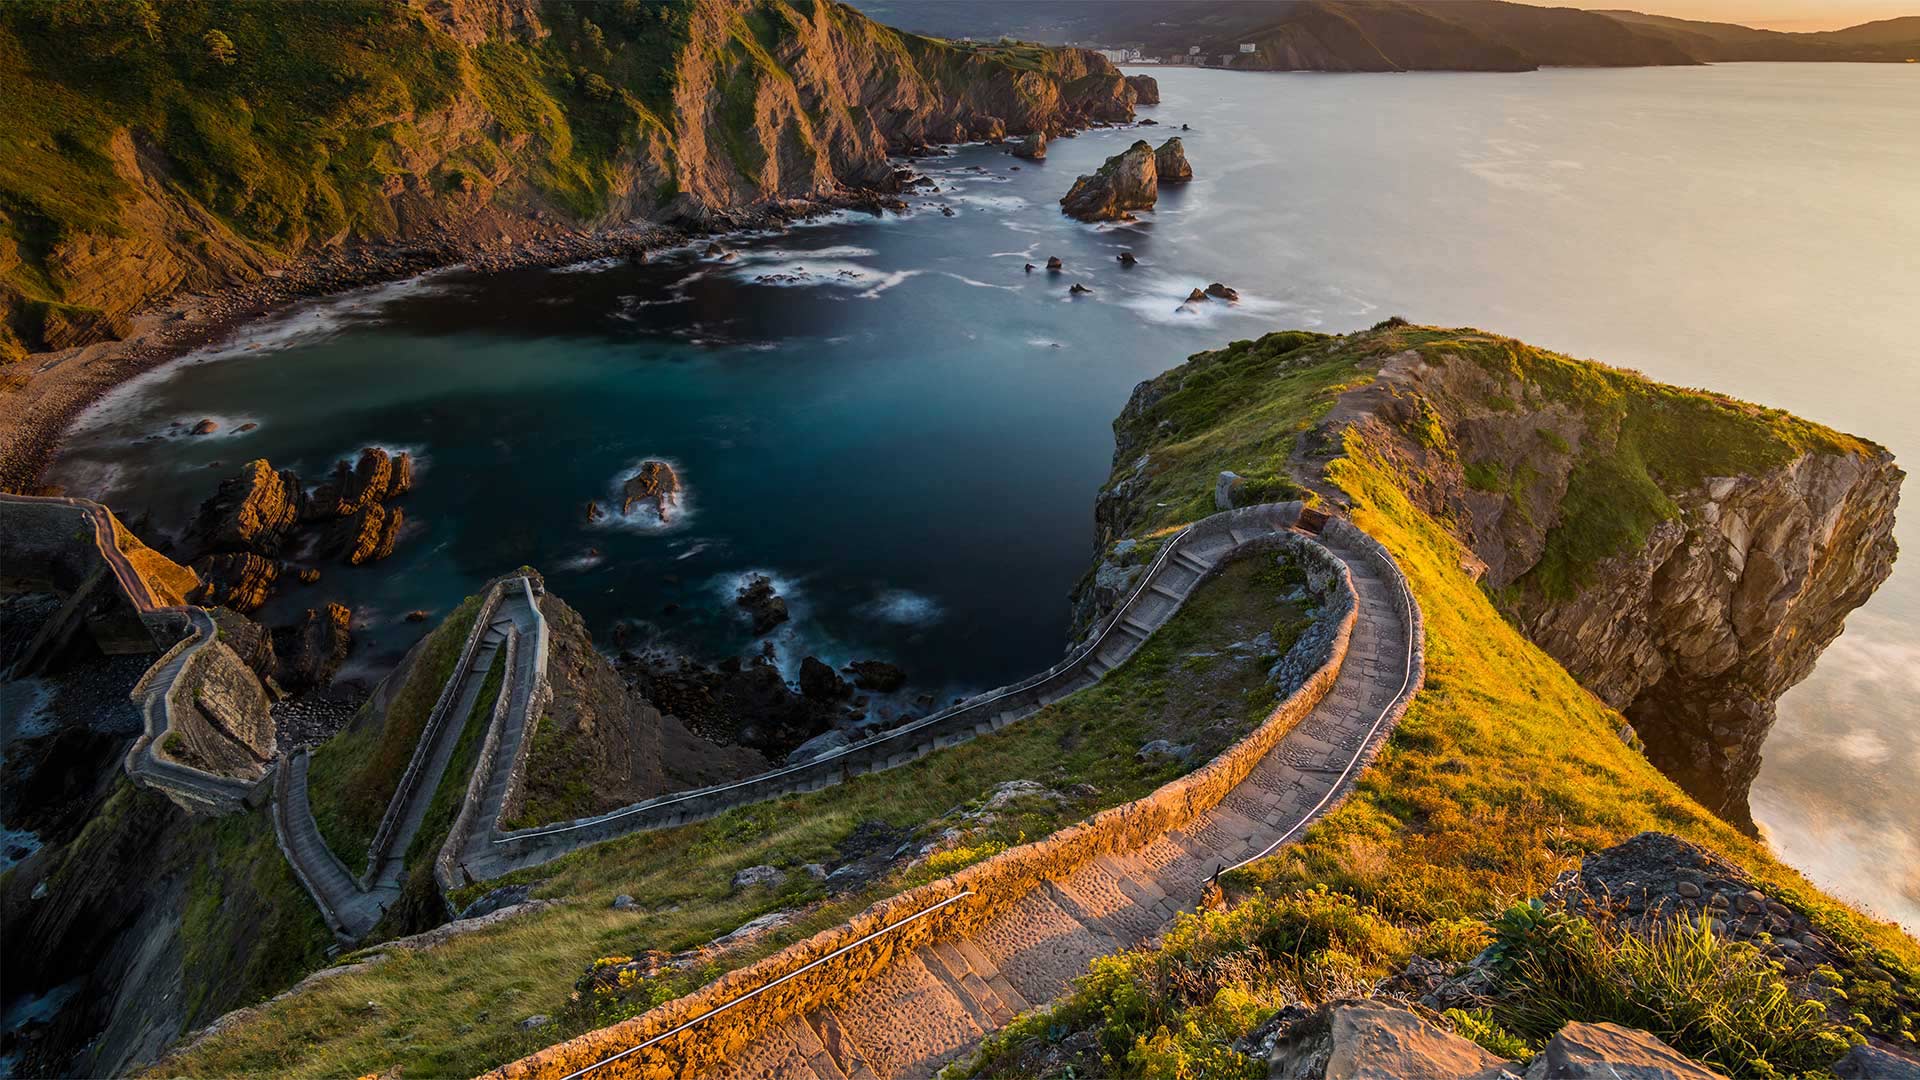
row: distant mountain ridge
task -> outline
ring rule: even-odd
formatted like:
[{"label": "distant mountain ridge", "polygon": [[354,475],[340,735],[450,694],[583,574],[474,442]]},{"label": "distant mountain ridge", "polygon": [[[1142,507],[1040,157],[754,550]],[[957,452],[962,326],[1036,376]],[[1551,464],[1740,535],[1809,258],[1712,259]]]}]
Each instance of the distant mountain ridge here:
[{"label": "distant mountain ridge", "polygon": [[1149,58],[1187,57],[1193,49],[1207,65],[1262,70],[1378,71],[1427,70],[1525,71],[1548,66],[1662,66],[1746,60],[1896,62],[1920,57],[1920,16],[1889,19],[1831,32],[1791,33],[1650,15],[1624,10],[1593,11],[1484,0],[1172,0],[1151,4],[1100,5],[1067,0],[988,0],[962,5],[936,0],[859,0],[859,6],[878,20],[910,30],[949,37],[991,38],[1006,35],[1042,41],[1138,48]]}]

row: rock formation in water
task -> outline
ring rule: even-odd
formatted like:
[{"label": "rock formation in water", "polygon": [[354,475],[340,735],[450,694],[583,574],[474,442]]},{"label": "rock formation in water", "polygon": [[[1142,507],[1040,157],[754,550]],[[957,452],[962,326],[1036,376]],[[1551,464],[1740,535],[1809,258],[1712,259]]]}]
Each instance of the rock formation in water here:
[{"label": "rock formation in water", "polygon": [[785,600],[776,594],[771,580],[764,575],[756,574],[749,577],[740,589],[736,597],[736,604],[747,613],[751,621],[754,637],[763,636],[789,619],[789,611]]},{"label": "rock formation in water", "polygon": [[1182,140],[1176,136],[1170,138],[1155,151],[1155,158],[1157,175],[1159,183],[1173,183],[1190,181],[1193,177],[1193,170],[1185,155]]},{"label": "rock formation in water", "polygon": [[1156,153],[1149,143],[1143,140],[1134,143],[1125,151],[1108,159],[1095,173],[1080,176],[1061,200],[1062,211],[1071,217],[1090,222],[1131,219],[1131,211],[1153,208],[1157,198],[1158,184]]},{"label": "rock formation in water", "polygon": [[296,691],[327,684],[346,661],[352,645],[351,614],[348,608],[336,603],[329,603],[320,608],[307,609],[298,623],[272,630],[273,653],[276,659],[275,679],[285,688]]},{"label": "rock formation in water", "polygon": [[1047,137],[1043,131],[1035,131],[1017,142],[1010,151],[1013,156],[1030,160],[1043,160],[1047,155]]},{"label": "rock formation in water", "polygon": [[1160,95],[1157,83],[1153,76],[1144,74],[1126,75],[1127,85],[1134,90],[1136,104],[1145,105],[1156,105],[1160,103]]},{"label": "rock formation in water", "polygon": [[[88,115],[79,129],[25,116],[16,137],[39,149],[32,190],[18,192],[0,229],[19,258],[0,262],[0,359],[118,336],[126,313],[175,292],[252,281],[315,252],[336,250],[350,263],[366,241],[421,240],[445,248],[500,246],[583,226],[640,221],[725,225],[753,205],[894,189],[889,154],[935,143],[1048,133],[1130,117],[1139,89],[1091,49],[1034,48],[1018,56],[893,31],[838,3],[796,5],[768,0],[695,0],[589,8],[487,0],[440,0],[436,3],[310,8],[271,40],[228,26],[242,58],[280,49],[346,77],[260,84],[241,98],[204,74],[199,14],[154,4],[152,28],[118,10],[90,20],[63,19],[41,4],[0,7],[8,41],[7,83],[33,99],[67,103],[47,116]],[[313,166],[311,125],[332,133],[327,169]],[[156,126],[147,119],[157,107],[197,120]],[[99,88],[136,84],[154,100]]]},{"label": "rock formation in water", "polygon": [[623,483],[621,514],[630,515],[636,506],[651,503],[663,523],[670,521],[673,512],[678,505],[682,484],[677,474],[667,462],[655,459],[643,462],[635,473]]}]

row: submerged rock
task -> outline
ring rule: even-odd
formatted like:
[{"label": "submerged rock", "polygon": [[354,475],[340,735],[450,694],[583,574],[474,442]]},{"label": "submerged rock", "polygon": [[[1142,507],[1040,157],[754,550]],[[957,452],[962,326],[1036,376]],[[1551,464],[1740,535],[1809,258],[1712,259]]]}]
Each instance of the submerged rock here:
[{"label": "submerged rock", "polygon": [[1062,270],[1064,265],[1061,259],[1057,256],[1049,256],[1044,267],[1051,272],[1058,272]]},{"label": "submerged rock", "polygon": [[1137,257],[1130,251],[1123,251],[1117,256],[1117,260],[1123,267],[1131,267],[1137,264]]},{"label": "submerged rock", "polygon": [[1071,286],[1069,291],[1071,295],[1090,294],[1093,290],[1083,284],[1076,282]]},{"label": "submerged rock", "polygon": [[1131,219],[1130,211],[1153,208],[1157,199],[1158,176],[1155,150],[1142,139],[1125,151],[1108,159],[1095,173],[1079,177],[1061,201],[1063,212],[1079,220],[1092,222]]},{"label": "submerged rock", "polygon": [[859,688],[884,693],[890,693],[901,688],[906,683],[906,674],[898,665],[879,660],[859,660],[846,665],[845,670],[853,676],[854,685]]}]

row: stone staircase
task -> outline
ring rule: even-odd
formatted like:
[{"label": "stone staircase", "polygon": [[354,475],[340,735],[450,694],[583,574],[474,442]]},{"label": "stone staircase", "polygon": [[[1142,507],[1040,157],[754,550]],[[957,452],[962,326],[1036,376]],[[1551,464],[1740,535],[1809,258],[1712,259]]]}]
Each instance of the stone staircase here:
[{"label": "stone staircase", "polygon": [[[1043,840],[913,891],[938,902],[883,900],[858,916],[643,1016],[561,1043],[487,1074],[499,1080],[546,1076],[715,1078],[856,1077],[874,1080],[929,1076],[1025,1009],[1054,1000],[1098,957],[1144,944],[1201,901],[1214,877],[1267,856],[1337,805],[1381,747],[1421,684],[1424,663],[1420,612],[1397,566],[1377,542],[1344,520],[1317,521],[1319,545],[1351,585],[1352,623],[1343,645],[1314,677],[1319,688],[1296,711],[1283,704],[1268,725],[1201,771],[1235,760],[1226,788],[1175,779],[1155,794],[1098,815],[1117,821],[1168,821],[1168,826],[1085,832],[1073,841]],[[1163,619],[1216,562],[1259,536],[1217,527],[1169,563],[1190,577],[1154,580],[1142,593],[1168,581],[1163,613],[1125,607],[1113,622]],[[1047,863],[1011,862],[1003,874],[993,864],[1055,843],[1070,843],[1079,857]],[[1192,811],[1171,817],[1156,816],[1170,801]],[[1023,867],[1054,866],[1031,877]]]},{"label": "stone staircase", "polygon": [[1195,908],[1214,873],[1270,853],[1330,806],[1384,733],[1373,726],[1398,699],[1410,693],[1417,647],[1399,586],[1354,549],[1327,544],[1351,571],[1360,610],[1341,674],[1319,706],[1238,786],[1191,825],[1129,852],[1097,856],[1063,878],[1042,882],[982,928],[962,939],[925,945],[904,954],[839,1002],[789,1018],[756,1037],[754,1051],[732,1066],[704,1074],[727,1080],[802,1078],[881,1080],[929,1076],[1025,1009],[1055,999],[1094,959],[1143,944],[1165,929],[1179,912]]},{"label": "stone staircase", "polygon": [[545,631],[526,579],[517,578],[497,584],[484,602],[456,669],[435,705],[371,845],[367,870],[356,880],[324,842],[312,815],[307,793],[308,753],[302,749],[288,760],[277,783],[273,817],[281,849],[338,937],[356,941],[372,929],[400,894],[406,874],[406,855],[431,805],[496,656],[505,649],[510,666],[500,694],[506,698],[544,672],[527,669],[534,663],[533,651],[519,645]]}]

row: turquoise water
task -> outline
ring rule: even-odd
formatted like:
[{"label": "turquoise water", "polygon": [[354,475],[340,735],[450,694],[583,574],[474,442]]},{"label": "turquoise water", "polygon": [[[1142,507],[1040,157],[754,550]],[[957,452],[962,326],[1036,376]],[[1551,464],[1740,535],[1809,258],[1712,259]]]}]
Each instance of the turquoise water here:
[{"label": "turquoise water", "polygon": [[[1909,462],[1920,456],[1920,373],[1910,327],[1920,284],[1920,69],[1861,65],[1724,65],[1719,67],[1492,75],[1294,75],[1165,70],[1157,119],[1182,133],[1198,178],[1132,227],[1087,227],[1060,219],[1055,203],[1072,179],[1142,134],[1158,142],[1170,127],[1058,139],[1038,165],[980,146],[926,164],[943,188],[904,218],[837,220],[741,243],[734,263],[681,255],[481,278],[456,272],[301,309],[116,394],[88,419],[55,469],[57,482],[174,526],[239,462],[261,455],[310,475],[367,443],[416,449],[426,465],[406,506],[411,529],[394,558],[288,594],[281,609],[341,598],[365,624],[361,670],[374,671],[419,630],[400,619],[412,607],[443,611],[486,577],[529,562],[606,637],[616,623],[713,655],[751,644],[725,598],[743,573],[769,572],[793,598],[797,619],[776,638],[782,659],[896,659],[921,689],[945,695],[1000,683],[1050,664],[1065,643],[1067,596],[1092,553],[1092,500],[1111,463],[1110,423],[1133,385],[1198,350],[1284,326],[1346,331],[1397,313],[1422,322],[1485,327],[1564,351],[1772,404],[1882,441]],[[1920,573],[1904,565],[1782,708],[1753,807],[1782,854],[1830,887],[1920,927],[1920,731]],[[673,460],[691,489],[682,520],[585,524],[582,509],[650,455]],[[1246,302],[1177,315],[1179,298],[1212,280],[1236,286]],[[219,435],[142,440],[204,417],[223,420]],[[1051,254],[1067,261],[1066,275],[1022,272]],[[1920,541],[1911,513],[1899,530],[1911,551]]]}]

